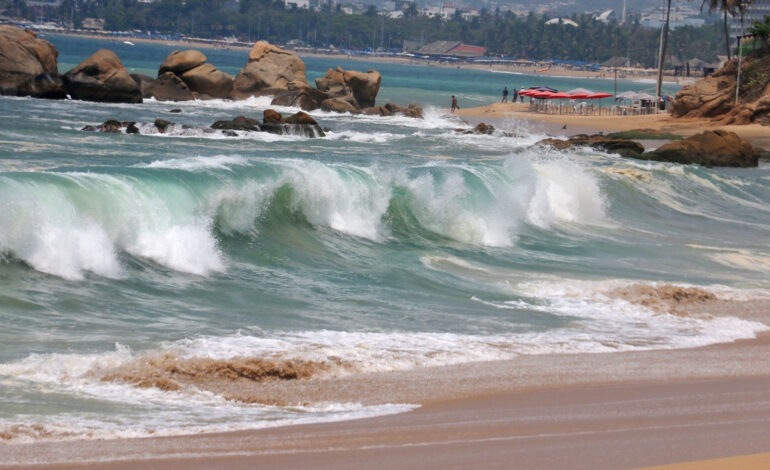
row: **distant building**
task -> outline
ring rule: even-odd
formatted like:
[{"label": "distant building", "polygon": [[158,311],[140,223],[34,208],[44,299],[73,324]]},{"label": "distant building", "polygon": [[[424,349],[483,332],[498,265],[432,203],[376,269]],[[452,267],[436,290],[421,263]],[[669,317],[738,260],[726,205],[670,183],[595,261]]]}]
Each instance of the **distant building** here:
[{"label": "distant building", "polygon": [[559,25],[557,24],[569,25],[574,27],[578,27],[578,24],[574,21],[569,19],[561,18],[554,18],[545,22],[546,25]]},{"label": "distant building", "polygon": [[[754,21],[763,22],[765,16],[770,16],[770,0],[753,0],[747,7],[743,15],[743,30],[745,34],[751,26]],[[737,15],[731,19],[731,30],[732,42],[735,46],[736,36],[741,35],[741,15]]]}]

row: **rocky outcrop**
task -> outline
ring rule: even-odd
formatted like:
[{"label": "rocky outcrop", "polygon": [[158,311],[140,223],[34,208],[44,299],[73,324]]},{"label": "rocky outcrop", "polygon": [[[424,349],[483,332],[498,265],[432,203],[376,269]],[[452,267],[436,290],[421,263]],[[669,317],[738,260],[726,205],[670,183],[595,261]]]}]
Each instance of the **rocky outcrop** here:
[{"label": "rocky outcrop", "polygon": [[590,135],[578,135],[570,137],[566,140],[550,138],[539,141],[536,145],[546,145],[561,150],[576,147],[588,147],[610,153],[618,154],[624,157],[630,157],[635,158],[641,155],[644,151],[644,147],[640,144],[634,141],[626,139],[611,138],[600,134]]},{"label": "rocky outcrop", "polygon": [[270,104],[278,106],[289,106],[298,107],[306,111],[317,109],[321,107],[321,103],[326,99],[326,95],[322,92],[305,84],[290,83],[288,90],[277,93]]},{"label": "rocky outcrop", "polygon": [[421,119],[424,117],[422,108],[411,103],[406,107],[402,107],[390,102],[383,106],[372,107],[362,110],[363,114],[384,116],[401,115]]},{"label": "rocky outcrop", "polygon": [[281,117],[278,121],[279,114],[272,110],[265,110],[265,118],[262,125],[262,131],[285,135],[303,135],[310,138],[317,137],[323,137],[326,135],[315,119],[303,112],[299,112],[286,118]]},{"label": "rocky outcrop", "polygon": [[200,97],[209,97],[225,99],[230,97],[233,85],[233,78],[228,74],[218,70],[211,64],[205,63],[182,74],[181,78],[187,85],[191,91],[200,95],[208,95]]},{"label": "rocky outcrop", "polygon": [[307,86],[305,63],[294,54],[260,40],[254,45],[249,54],[248,62],[235,78],[232,96],[235,99],[242,99],[252,96],[259,96],[273,94],[277,91],[286,91],[291,89],[290,84],[294,84],[294,89],[299,89]]},{"label": "rocky outcrop", "polygon": [[175,50],[164,60],[159,69],[158,77],[152,84],[145,89],[146,97],[152,96],[159,100],[182,101],[194,99],[208,99],[215,98],[226,99],[231,97],[233,88],[233,78],[228,74],[219,70],[207,61],[206,57],[202,52],[195,50]]},{"label": "rocky outcrop", "polygon": [[181,75],[190,70],[202,65],[207,62],[207,58],[202,52],[195,50],[175,50],[166,57],[159,68],[158,75],[159,77],[165,73],[170,72],[176,75]]},{"label": "rocky outcrop", "polygon": [[741,73],[742,77],[738,103],[735,103],[735,94],[737,79],[737,60],[732,60],[711,76],[701,79],[693,85],[685,88],[678,93],[672,105],[672,115],[676,117],[699,118],[711,118],[723,124],[743,124],[758,123],[770,126],[770,55],[760,58],[747,58],[742,66]]},{"label": "rocky outcrop", "polygon": [[344,98],[328,98],[321,102],[321,109],[325,111],[341,113],[358,113],[359,109],[356,105],[349,100]]},{"label": "rocky outcrop", "polygon": [[114,52],[102,49],[92,55],[79,65],[65,74],[63,78],[67,90],[73,99],[103,102],[114,102],[137,103],[142,102],[142,94],[139,86],[130,75]]},{"label": "rocky outcrop", "polygon": [[47,41],[36,38],[36,34],[32,31],[9,26],[0,26],[0,94],[16,96],[31,96],[41,98],[61,99],[66,97],[66,93],[57,69],[57,62],[58,52],[54,46]]},{"label": "rocky outcrop", "polygon": [[687,164],[698,164],[709,167],[719,166],[724,167],[754,167],[758,166],[759,151],[749,143],[745,142],[735,133],[722,130],[706,131],[683,140],[669,143],[662,146],[656,150],[636,157],[640,159]]},{"label": "rocky outcrop", "polygon": [[330,98],[345,98],[358,109],[374,107],[376,98],[381,82],[381,75],[372,69],[365,73],[356,71],[347,71],[339,67],[335,70],[329,69],[324,77],[316,79],[316,87]]},{"label": "rocky outcrop", "polygon": [[194,100],[195,98],[192,92],[184,81],[172,72],[165,72],[156,79],[147,84],[143,85],[142,90],[144,98],[154,98],[163,101],[185,101]]}]

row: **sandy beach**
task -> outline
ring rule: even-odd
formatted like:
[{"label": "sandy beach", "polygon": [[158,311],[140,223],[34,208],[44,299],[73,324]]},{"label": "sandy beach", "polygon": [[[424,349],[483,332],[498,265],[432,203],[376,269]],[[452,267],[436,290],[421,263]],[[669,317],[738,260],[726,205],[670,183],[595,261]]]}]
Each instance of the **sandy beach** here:
[{"label": "sandy beach", "polygon": [[[26,444],[0,444],[3,468],[209,469],[282,468],[334,469],[345,468],[445,468],[608,469],[633,468],[756,454],[770,450],[770,361],[770,334],[761,334],[757,339],[690,349],[587,354],[521,356],[514,360],[385,373],[359,374],[337,379],[297,380],[287,387],[285,383],[272,382],[250,387],[248,394],[259,401],[311,402],[358,400],[367,403],[419,403],[422,407],[407,413],[344,422],[303,425],[229,433],[134,439],[55,441]],[[699,312],[729,311],[743,318],[767,323],[770,313],[766,300],[729,303],[717,301],[700,305]],[[742,462],[767,462],[767,456],[738,458],[735,469]],[[666,469],[716,468],[701,465]]]},{"label": "sandy beach", "polygon": [[712,120],[692,118],[675,118],[666,113],[634,116],[622,116],[606,115],[596,116],[545,114],[530,110],[528,103],[496,103],[481,107],[457,109],[456,114],[464,118],[470,118],[473,122],[486,120],[513,121],[526,122],[530,131],[558,135],[592,134],[600,132],[608,133],[643,129],[659,133],[673,134],[685,137],[708,130],[723,129],[733,132],[761,149],[770,150],[770,128],[758,124],[742,125],[722,125]]}]

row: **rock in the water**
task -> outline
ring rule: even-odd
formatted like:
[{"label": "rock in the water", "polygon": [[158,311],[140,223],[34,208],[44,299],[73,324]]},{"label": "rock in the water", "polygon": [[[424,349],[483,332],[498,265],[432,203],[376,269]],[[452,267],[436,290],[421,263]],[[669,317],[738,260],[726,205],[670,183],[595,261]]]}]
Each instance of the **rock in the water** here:
[{"label": "rock in the water", "polygon": [[280,113],[274,110],[270,109],[265,109],[263,116],[263,122],[267,124],[268,123],[281,123],[285,122],[285,120]]},{"label": "rock in the water", "polygon": [[116,55],[111,51],[102,49],[95,53],[75,68],[66,73],[63,77],[66,88],[73,99],[103,102],[115,102],[138,103],[142,102],[142,95],[139,86],[130,75]]},{"label": "rock in the water", "polygon": [[123,122],[112,119],[106,121],[98,126],[87,125],[81,129],[84,131],[110,133],[121,133],[122,128],[125,128],[127,134],[139,134],[139,130],[135,122]]},{"label": "rock in the water", "polygon": [[372,69],[367,72],[347,71],[339,67],[335,70],[329,69],[324,77],[316,79],[316,87],[321,91],[325,93],[331,98],[337,98],[349,96],[353,98],[352,102],[356,108],[365,108],[374,107],[376,98],[381,82],[381,75]]},{"label": "rock in the water", "polygon": [[636,157],[640,159],[688,164],[698,164],[709,167],[717,166],[726,167],[754,167],[758,166],[759,151],[749,143],[743,141],[736,133],[721,130],[703,132],[680,141],[671,142],[662,146],[656,150]]},{"label": "rock in the water", "polygon": [[158,129],[159,133],[164,133],[167,131],[168,127],[174,124],[172,122],[159,118],[154,121],[154,126]]},{"label": "rock in the water", "polygon": [[268,89],[281,90],[290,90],[289,84],[294,83],[299,87],[307,85],[305,63],[294,54],[260,40],[254,45],[249,54],[248,63],[237,75],[234,82],[233,99],[242,99],[252,96],[262,96]]},{"label": "rock in the water", "polygon": [[197,93],[208,95],[215,98],[229,98],[233,88],[233,78],[228,74],[218,70],[212,64],[206,63],[185,72],[180,78],[186,83],[190,90]]},{"label": "rock in the water", "polygon": [[348,100],[343,98],[330,98],[321,102],[321,109],[325,111],[329,111],[341,113],[345,113],[346,112],[355,114],[360,112],[358,107],[357,107]]},{"label": "rock in the water", "polygon": [[161,65],[158,72],[158,77],[168,72],[181,76],[182,74],[207,62],[207,58],[202,52],[195,50],[176,50],[169,54]]},{"label": "rock in the water", "polygon": [[298,112],[293,115],[287,118],[285,122],[289,124],[312,125],[318,126],[317,122],[314,118],[307,114],[303,112]]},{"label": "rock in the water", "polygon": [[549,138],[540,141],[535,145],[548,145],[558,149],[565,149],[575,147],[588,147],[610,153],[620,154],[622,156],[635,158],[641,155],[644,151],[644,147],[637,142],[626,139],[611,138],[600,134],[590,136],[586,135],[579,135],[573,136],[566,140]]},{"label": "rock in the water", "polygon": [[255,131],[260,131],[261,127],[259,121],[256,119],[249,118],[244,116],[239,116],[229,121],[226,120],[218,121],[213,124],[210,128],[222,130],[232,130]]},{"label": "rock in the water", "polygon": [[182,113],[182,109],[176,108],[169,110],[169,113]]},{"label": "rock in the water", "polygon": [[54,46],[45,40],[37,39],[33,31],[20,29],[12,26],[0,25],[0,94],[18,96],[31,96],[41,98],[61,99],[66,97],[66,93],[57,69],[57,62],[58,52]]},{"label": "rock in the water", "polygon": [[322,101],[326,99],[326,95],[320,91],[312,87],[305,85],[300,85],[293,83],[289,85],[289,90],[278,93],[271,102],[272,105],[298,107],[307,111],[318,109]]},{"label": "rock in the water", "polygon": [[183,80],[173,73],[169,72],[165,72],[143,88],[143,94],[146,99],[152,97],[158,100],[165,101],[187,101],[195,99],[187,84]]}]

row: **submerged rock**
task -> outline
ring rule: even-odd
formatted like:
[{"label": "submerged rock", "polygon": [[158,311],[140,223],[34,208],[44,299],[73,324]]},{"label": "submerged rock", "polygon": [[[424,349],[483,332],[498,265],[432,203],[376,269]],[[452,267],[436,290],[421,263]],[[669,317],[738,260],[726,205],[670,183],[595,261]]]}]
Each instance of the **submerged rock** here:
[{"label": "submerged rock", "polygon": [[174,123],[160,118],[159,118],[154,121],[154,126],[158,129],[159,133],[165,133],[167,130],[169,126],[174,125]]},{"label": "submerged rock", "polygon": [[114,102],[137,103],[142,102],[142,95],[139,85],[130,75],[114,52],[103,49],[98,51],[63,76],[63,80],[70,95],[75,99],[102,102]]},{"label": "submerged rock", "polygon": [[566,140],[550,138],[539,141],[536,145],[546,145],[561,150],[576,147],[588,147],[610,153],[618,154],[624,157],[630,157],[635,158],[640,156],[644,151],[644,147],[637,142],[626,139],[613,138],[598,134],[589,136],[583,134],[574,136]]},{"label": "submerged rock", "polygon": [[135,122],[123,122],[112,119],[106,121],[99,126],[87,125],[80,130],[84,131],[108,133],[121,133],[122,129],[126,129],[126,134],[139,134],[139,130]]},{"label": "submerged rock", "polygon": [[243,116],[239,116],[231,120],[224,120],[218,121],[211,125],[211,128],[221,130],[231,130],[254,131],[258,131],[262,130],[260,126],[259,120]]},{"label": "submerged rock", "polygon": [[742,140],[736,133],[722,130],[704,132],[679,141],[668,143],[655,150],[636,157],[640,159],[687,164],[698,164],[708,167],[718,166],[723,167],[754,167],[758,166],[759,151],[749,143]]}]

